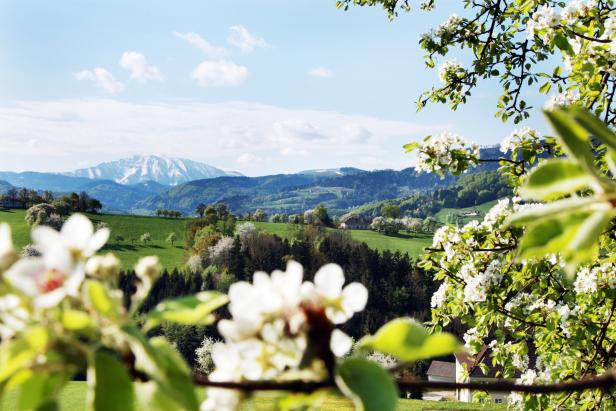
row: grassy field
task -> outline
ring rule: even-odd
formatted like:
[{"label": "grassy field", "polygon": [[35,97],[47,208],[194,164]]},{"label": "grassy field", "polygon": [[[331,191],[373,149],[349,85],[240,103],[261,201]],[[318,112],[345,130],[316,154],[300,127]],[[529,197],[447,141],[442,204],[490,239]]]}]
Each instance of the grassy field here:
[{"label": "grassy field", "polygon": [[[496,406],[484,406],[477,404],[471,404],[458,402],[444,401],[399,400],[398,411],[450,410],[485,410],[489,411],[496,410],[504,410],[504,407]],[[86,384],[83,382],[70,382],[61,394],[61,411],[85,411]],[[244,404],[241,409],[246,411],[251,410],[271,410],[275,409],[275,402],[271,394],[258,397]],[[328,398],[321,410],[334,411],[349,411],[353,410],[352,404],[344,398],[333,396]],[[0,403],[0,409],[4,411],[17,411],[16,397],[15,393],[8,391],[5,396],[4,401]],[[202,394],[204,390],[198,390]]]},{"label": "grassy field", "polygon": [[[386,250],[406,252],[413,257],[417,257],[422,254],[424,248],[430,245],[432,241],[432,233],[414,233],[402,232],[397,236],[388,236],[369,230],[349,230],[351,237],[355,240],[366,243],[370,247],[382,251]],[[257,222],[254,224],[260,229],[284,238],[290,238],[298,227],[283,223]]]},{"label": "grassy field", "polygon": [[[184,260],[184,237],[186,220],[155,217],[101,214],[103,215],[88,215],[95,225],[101,221],[106,222],[111,230],[111,238],[103,251],[112,251],[122,262],[123,268],[127,269],[132,267],[140,257],[148,255],[158,255],[164,267],[169,269],[181,266]],[[30,243],[29,233],[30,229],[24,219],[26,210],[0,210],[0,222],[6,222],[11,225],[13,232],[13,239],[16,247],[22,247]],[[139,237],[148,231],[152,237],[152,241],[146,245],[139,241]],[[175,232],[178,239],[173,246],[165,240],[170,232]],[[115,240],[115,235],[121,235],[125,240],[120,242]]]},{"label": "grassy field", "polygon": [[460,223],[464,224],[472,220],[482,220],[485,214],[496,204],[498,200],[495,200],[490,202],[484,203],[476,206],[464,208],[444,208],[437,212],[434,217],[441,223],[453,223],[455,220],[450,219],[448,222],[448,216],[455,214],[461,214],[465,212],[478,211],[479,215],[472,217],[460,217]]}]

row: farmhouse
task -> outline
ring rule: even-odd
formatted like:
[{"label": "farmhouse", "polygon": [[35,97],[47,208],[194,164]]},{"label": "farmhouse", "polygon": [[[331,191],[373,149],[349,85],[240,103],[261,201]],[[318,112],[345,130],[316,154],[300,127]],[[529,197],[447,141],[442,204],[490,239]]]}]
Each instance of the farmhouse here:
[{"label": "farmhouse", "polygon": [[340,228],[344,229],[355,230],[368,230],[371,222],[364,218],[359,216],[349,216],[342,219],[340,226]]},{"label": "farmhouse", "polygon": [[[489,348],[485,344],[481,351],[474,357],[464,352],[455,354],[455,362],[432,361],[427,372],[428,381],[451,382],[487,382],[497,380],[497,369],[493,367],[488,360]],[[474,391],[467,389],[457,389],[455,393],[456,399],[463,402],[471,402],[473,397]],[[493,402],[499,404],[506,403],[510,392],[488,392]],[[489,367],[487,375],[483,373],[479,366],[482,362]]]}]

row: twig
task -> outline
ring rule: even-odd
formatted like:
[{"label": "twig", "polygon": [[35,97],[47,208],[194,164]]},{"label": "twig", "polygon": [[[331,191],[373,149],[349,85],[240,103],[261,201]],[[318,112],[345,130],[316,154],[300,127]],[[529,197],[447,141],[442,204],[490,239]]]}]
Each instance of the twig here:
[{"label": "twig", "polygon": [[[504,380],[492,382],[473,382],[461,383],[419,380],[400,380],[396,381],[399,388],[409,390],[446,389],[465,389],[491,391],[508,391],[541,394],[564,392],[574,392],[592,389],[608,390],[616,385],[616,372],[613,368],[600,375],[584,379],[567,382],[539,385],[523,385],[510,381]],[[314,381],[304,381],[300,380],[288,381],[246,381],[240,382],[222,381],[211,381],[203,374],[193,374],[193,382],[197,385],[217,388],[234,389],[250,392],[255,391],[284,391],[308,393],[325,388],[336,388],[334,380]]]}]

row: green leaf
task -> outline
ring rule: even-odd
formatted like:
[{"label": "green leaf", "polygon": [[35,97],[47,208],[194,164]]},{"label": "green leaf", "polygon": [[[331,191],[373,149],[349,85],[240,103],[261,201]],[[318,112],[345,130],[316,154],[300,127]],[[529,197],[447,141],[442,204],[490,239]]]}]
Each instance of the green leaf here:
[{"label": "green leaf", "polygon": [[162,390],[158,384],[152,381],[147,382],[136,382],[135,384],[137,399],[139,405],[138,409],[152,411],[165,411],[178,409],[178,404]]},{"label": "green leaf", "polygon": [[62,314],[62,324],[67,330],[71,330],[76,331],[85,329],[93,325],[92,321],[89,315],[83,311],[68,309],[70,310],[65,310]]},{"label": "green leaf", "polygon": [[616,135],[605,123],[585,109],[578,107],[571,107],[565,110],[572,115],[576,122],[582,126],[586,131],[600,140],[606,145],[613,150],[616,150]]},{"label": "green leaf", "polygon": [[7,386],[7,390],[11,390],[15,393],[17,400],[17,410],[33,410],[54,409],[58,395],[70,377],[68,373],[56,373],[34,372],[29,369],[23,369],[10,380]]},{"label": "green leaf", "polygon": [[541,94],[547,94],[551,88],[552,85],[551,82],[548,81],[541,86],[539,90]]},{"label": "green leaf", "polygon": [[545,112],[546,117],[556,132],[559,141],[570,158],[580,163],[589,173],[596,174],[594,166],[594,156],[590,149],[588,138],[588,134],[584,128],[579,125],[568,112],[559,108],[554,110]]},{"label": "green leaf", "polygon": [[405,153],[409,153],[420,147],[421,144],[418,142],[412,142],[407,144],[406,144],[402,147],[405,149]]},{"label": "green leaf", "polygon": [[508,226],[520,226],[531,223],[535,223],[540,219],[548,217],[552,217],[562,213],[567,213],[576,212],[584,210],[590,211],[593,206],[601,206],[605,204],[593,197],[582,197],[575,196],[544,204],[537,207],[531,207],[525,210],[516,213],[509,217],[505,224]]},{"label": "green leaf", "polygon": [[396,385],[387,371],[374,362],[358,358],[350,358],[340,363],[336,371],[336,383],[342,393],[354,402],[355,409],[359,411],[393,411],[396,407],[398,396],[398,390]]},{"label": "green leaf", "polygon": [[612,175],[612,176],[616,178],[616,150],[613,150],[608,148],[605,157],[608,168]]},{"label": "green leaf", "polygon": [[450,354],[461,350],[461,347],[455,336],[447,333],[439,333],[430,335],[427,330],[414,320],[409,318],[399,318],[389,322],[380,328],[374,336],[366,336],[360,340],[360,348],[375,350],[392,356],[402,361],[415,361]]},{"label": "green leaf", "polygon": [[590,175],[577,163],[568,159],[557,158],[544,161],[529,174],[524,184],[520,189],[520,194],[524,199],[547,200],[558,198],[577,191],[590,188],[596,183],[595,179]]},{"label": "green leaf", "polygon": [[86,282],[86,292],[90,303],[95,310],[99,313],[105,316],[111,316],[115,312],[114,308],[115,304],[104,285],[97,281],[91,280]]},{"label": "green leaf", "polygon": [[136,358],[135,365],[137,369],[146,373],[156,383],[164,395],[174,400],[181,408],[189,411],[198,410],[198,401],[192,385],[190,370],[180,355],[162,338],[155,338],[150,341],[138,330],[133,327],[127,326],[122,328],[128,340],[130,347]]},{"label": "green leaf", "polygon": [[157,305],[148,315],[145,328],[149,329],[165,321],[169,321],[187,325],[208,325],[215,321],[215,316],[210,313],[219,308],[228,302],[227,296],[218,292],[206,291],[193,295],[170,300],[164,301]]},{"label": "green leaf", "polygon": [[14,340],[0,346],[0,384],[9,378],[21,369],[26,367],[43,351],[47,344],[48,340],[48,334],[44,327],[40,326],[36,326],[28,330],[20,337]]},{"label": "green leaf", "polygon": [[560,50],[565,51],[569,51],[571,50],[571,46],[568,41],[567,37],[562,34],[559,33],[554,37],[553,42]]},{"label": "green leaf", "polygon": [[601,234],[607,227],[613,216],[613,211],[609,208],[593,211],[582,211],[575,213],[567,213],[549,218],[545,218],[529,226],[520,242],[519,249],[520,258],[542,257],[552,253],[561,253],[567,264],[570,273],[579,265],[592,261],[598,255],[598,241]]},{"label": "green leaf", "polygon": [[109,353],[102,351],[97,351],[94,355],[94,364],[91,364],[88,373],[88,395],[87,400],[88,410],[95,411],[129,411],[134,409],[135,399],[135,393],[132,380],[123,364],[114,356]]}]

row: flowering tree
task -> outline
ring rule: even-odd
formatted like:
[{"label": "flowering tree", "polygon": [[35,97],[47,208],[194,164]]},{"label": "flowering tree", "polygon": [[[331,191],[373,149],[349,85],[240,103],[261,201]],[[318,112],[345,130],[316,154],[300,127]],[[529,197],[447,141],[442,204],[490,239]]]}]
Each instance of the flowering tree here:
[{"label": "flowering tree", "polygon": [[[524,98],[525,90],[536,87],[540,93],[552,93],[547,105],[578,104],[591,109],[612,125],[616,120],[616,107],[613,98],[616,91],[616,47],[613,41],[616,36],[616,19],[613,0],[498,0],[476,1],[463,0],[464,16],[453,15],[433,30],[421,35],[420,43],[425,52],[426,66],[435,68],[441,59],[438,74],[441,84],[422,94],[417,101],[419,109],[429,102],[450,103],[453,109],[466,102],[475,87],[484,79],[496,78],[503,87],[497,105],[497,113],[504,121],[512,117],[516,123],[528,117],[531,107]],[[382,5],[393,19],[399,12],[411,10],[412,0],[338,0],[338,7],[347,8],[352,4],[367,6]],[[422,11],[429,12],[437,6],[437,0],[417,1]],[[447,57],[453,54],[469,60],[467,64]]]},{"label": "flowering tree", "polygon": [[[616,171],[616,135],[600,120],[578,107],[545,112],[557,135],[556,139],[541,139],[535,131],[527,129],[514,132],[502,145],[503,157],[500,171],[509,177],[519,197],[501,200],[486,215],[483,221],[473,221],[462,227],[444,226],[435,233],[432,247],[423,259],[422,267],[433,270],[441,285],[432,297],[433,325],[436,330],[457,318],[470,327],[464,337],[466,346],[476,353],[487,343],[492,350],[492,362],[502,367],[501,377],[509,378],[520,374],[523,384],[544,383],[581,378],[600,373],[616,365],[616,278],[614,226],[616,187],[613,177]],[[512,403],[524,404],[526,409],[614,409],[616,390],[600,390],[544,396],[512,395]]]},{"label": "flowering tree", "polygon": [[[110,232],[106,226],[96,231],[85,216],[75,214],[69,218],[60,231],[39,225],[32,230],[33,244],[42,255],[20,258],[12,245],[10,227],[0,223],[0,399],[6,390],[18,391],[19,409],[56,409],[59,392],[76,375],[87,375],[87,410],[198,410],[199,406],[193,382],[209,385],[201,410],[233,410],[256,389],[268,389],[315,392],[306,396],[290,395],[281,397],[281,407],[289,409],[321,401],[329,390],[337,390],[351,399],[360,410],[394,410],[399,390],[389,372],[376,362],[361,358],[340,358],[351,349],[352,339],[338,328],[367,305],[368,292],[361,283],[346,284],[342,268],[333,264],[325,265],[315,274],[314,282],[304,281],[301,264],[290,261],[285,272],[255,273],[252,283],[241,282],[231,285],[229,295],[208,291],[161,303],[137,322],[135,314],[161,272],[157,257],[142,257],[135,267],[137,282],[128,307],[123,304],[123,295],[116,286],[120,270],[120,261],[113,254],[97,255],[108,239]],[[386,324],[373,336],[364,337],[359,343],[360,349],[387,355],[401,362],[448,354],[460,348],[454,336],[444,333],[431,334],[411,319],[401,318]],[[206,348],[210,353],[214,369],[208,376],[192,375],[186,363],[170,344],[161,337],[147,338],[145,332],[167,321],[187,325],[208,325],[219,319],[212,312],[228,303],[231,318],[218,321],[218,330],[225,340]]]}]

